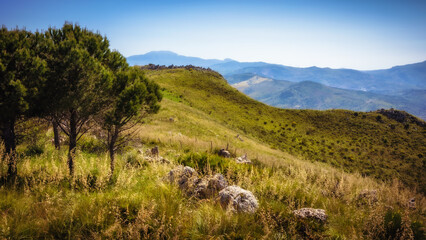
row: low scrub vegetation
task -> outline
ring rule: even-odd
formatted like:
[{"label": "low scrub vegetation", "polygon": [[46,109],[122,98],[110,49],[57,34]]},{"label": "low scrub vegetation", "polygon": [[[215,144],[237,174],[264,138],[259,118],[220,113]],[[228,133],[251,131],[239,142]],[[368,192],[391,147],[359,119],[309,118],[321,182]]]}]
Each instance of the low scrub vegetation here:
[{"label": "low scrub vegetation", "polygon": [[355,112],[346,110],[333,110],[325,111],[280,109],[268,106],[249,98],[230,86],[226,82],[218,73],[207,70],[190,71],[183,69],[159,69],[157,70],[145,70],[148,77],[153,80],[169,92],[182,97],[184,103],[205,113],[230,128],[236,129],[238,134],[251,136],[270,145],[270,146],[312,161],[320,161],[345,170],[349,172],[358,172],[366,176],[372,176],[381,180],[390,181],[396,177],[405,184],[424,193],[426,189],[426,169],[424,152],[426,152],[425,124],[407,123],[402,123],[378,113]]}]

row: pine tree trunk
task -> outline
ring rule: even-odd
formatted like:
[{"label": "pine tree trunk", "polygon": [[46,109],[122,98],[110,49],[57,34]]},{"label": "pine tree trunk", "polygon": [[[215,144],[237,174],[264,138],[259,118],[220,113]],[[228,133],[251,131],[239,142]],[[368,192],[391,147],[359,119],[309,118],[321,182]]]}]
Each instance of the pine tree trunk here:
[{"label": "pine tree trunk", "polygon": [[56,123],[56,119],[52,120],[52,121],[54,136],[54,141],[55,149],[60,150],[60,144],[59,133],[59,129],[58,129],[59,127],[57,121]]},{"label": "pine tree trunk", "polygon": [[68,165],[71,178],[74,174],[74,163],[73,159],[75,155],[76,146],[77,140],[77,120],[76,122],[77,115],[75,111],[73,110],[71,113],[69,125],[70,129],[69,130],[69,146],[68,161]]},{"label": "pine tree trunk", "polygon": [[112,145],[110,145],[109,148],[110,162],[111,176],[113,175],[115,167],[115,161],[114,146]]},{"label": "pine tree trunk", "polygon": [[16,156],[16,137],[14,129],[15,125],[15,119],[10,119],[12,120],[7,121],[4,126],[4,136],[5,148],[8,159],[8,170],[7,175],[8,181],[14,181],[17,175]]},{"label": "pine tree trunk", "polygon": [[110,130],[110,142],[108,143],[109,147],[110,162],[111,176],[113,175],[115,167],[115,145],[118,138],[118,133],[119,135],[118,129],[116,126],[112,128],[115,130]]}]

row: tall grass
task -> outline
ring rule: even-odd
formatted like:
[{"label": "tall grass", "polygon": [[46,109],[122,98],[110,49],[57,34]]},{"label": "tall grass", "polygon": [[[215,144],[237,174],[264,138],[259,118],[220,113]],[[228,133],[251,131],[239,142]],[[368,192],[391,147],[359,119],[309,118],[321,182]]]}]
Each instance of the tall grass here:
[{"label": "tall grass", "polygon": [[[175,186],[166,181],[167,172],[175,167],[181,159],[194,153],[187,148],[200,148],[198,155],[214,159],[218,157],[209,152],[209,146],[202,141],[194,141],[191,136],[177,145],[175,141],[161,146],[162,154],[170,160],[172,164],[148,163],[136,149],[131,149],[117,156],[117,170],[113,178],[109,177],[109,162],[106,153],[93,154],[81,150],[76,153],[76,169],[74,179],[68,176],[66,161],[66,151],[57,151],[47,142],[42,154],[34,156],[20,155],[18,163],[19,174],[17,183],[13,186],[1,185],[0,190],[0,236],[13,239],[24,238],[53,238],[57,239],[98,238],[197,239],[216,238],[231,239],[242,238],[262,239],[281,238],[285,239],[312,238],[365,238],[387,234],[379,232],[386,226],[385,218],[391,206],[393,212],[403,215],[405,220],[397,230],[414,237],[411,225],[419,224],[423,227],[425,204],[423,196],[405,188],[398,182],[383,184],[356,174],[349,174],[322,164],[291,158],[281,158],[277,151],[253,142],[251,147],[260,152],[254,165],[238,165],[231,159],[218,158],[226,164],[226,168],[197,164],[196,157],[186,159],[189,166],[192,162],[200,173],[207,167],[212,172],[222,172],[231,184],[235,184],[252,191],[259,201],[261,208],[254,214],[231,214],[223,210],[214,198],[200,201],[185,195]],[[324,208],[329,216],[329,222],[320,226],[316,222],[302,221],[292,216],[292,210],[303,207]],[[357,195],[363,189],[374,189],[378,191],[379,203],[372,205],[359,203]],[[410,211],[405,203],[414,195],[416,199],[418,208]],[[138,146],[145,149],[156,140],[144,137]],[[217,139],[219,146],[227,143],[232,147],[241,140],[236,139],[229,142]],[[2,161],[1,172],[3,178],[6,171],[6,164]]]}]

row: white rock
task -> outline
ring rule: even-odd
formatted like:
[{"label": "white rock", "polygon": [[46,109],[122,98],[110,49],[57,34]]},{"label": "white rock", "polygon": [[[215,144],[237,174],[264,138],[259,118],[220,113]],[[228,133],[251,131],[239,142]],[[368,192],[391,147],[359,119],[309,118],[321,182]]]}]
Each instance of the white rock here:
[{"label": "white rock", "polygon": [[315,219],[320,221],[321,222],[325,222],[327,219],[327,215],[325,214],[325,210],[321,209],[305,208],[301,208],[303,209],[296,210],[292,212],[298,217],[303,218]]},{"label": "white rock", "polygon": [[221,206],[226,209],[232,211],[252,213],[256,211],[258,207],[258,203],[255,197],[252,192],[243,189],[237,186],[228,186],[219,192],[220,202]]}]

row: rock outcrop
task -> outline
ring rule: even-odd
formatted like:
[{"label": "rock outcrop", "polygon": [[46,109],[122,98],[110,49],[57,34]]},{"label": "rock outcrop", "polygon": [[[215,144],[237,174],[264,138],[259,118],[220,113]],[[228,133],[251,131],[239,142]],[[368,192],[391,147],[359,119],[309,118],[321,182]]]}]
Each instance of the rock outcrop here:
[{"label": "rock outcrop", "polygon": [[246,164],[251,164],[251,160],[248,159],[247,154],[244,155],[235,159],[237,163]]},{"label": "rock outcrop", "polygon": [[328,216],[326,215],[325,210],[321,209],[307,208],[303,208],[293,211],[293,213],[294,215],[300,218],[309,219],[313,219],[317,220],[322,223],[325,223],[327,219]]},{"label": "rock outcrop", "polygon": [[356,200],[366,202],[372,204],[377,202],[378,200],[377,194],[377,190],[369,190],[365,189],[367,190],[362,190],[358,195]]},{"label": "rock outcrop", "polygon": [[219,150],[219,151],[218,155],[225,158],[230,158],[231,156],[230,152],[224,149],[223,149]]},{"label": "rock outcrop", "polygon": [[228,186],[219,192],[220,203],[223,208],[232,211],[240,212],[253,213],[258,209],[258,204],[257,200],[253,194],[253,193],[247,190],[241,188],[237,186]]},{"label": "rock outcrop", "polygon": [[214,196],[223,189],[227,187],[228,185],[226,180],[222,174],[216,174],[213,176],[205,176],[204,178],[200,178],[195,181],[194,186],[194,194],[197,198],[202,199],[209,198]]},{"label": "rock outcrop", "polygon": [[225,178],[222,174],[208,175],[201,178],[198,177],[198,173],[192,168],[187,166],[179,166],[169,172],[168,178],[171,183],[177,183],[180,189],[188,194],[188,195],[196,197],[200,199],[204,199],[209,198],[214,196],[223,189],[228,186],[227,182]]},{"label": "rock outcrop", "polygon": [[198,177],[198,173],[193,168],[186,166],[178,166],[178,167],[170,171],[168,175],[168,180],[172,183],[177,183],[180,189],[185,192],[188,196],[192,196],[201,199],[211,198],[219,195],[219,200],[222,207],[231,212],[237,212],[254,213],[258,208],[258,203],[253,193],[237,186],[229,186],[225,178],[222,174],[209,175],[202,177]]},{"label": "rock outcrop", "polygon": [[198,173],[192,168],[187,166],[183,167],[184,166],[178,166],[178,167],[174,169],[169,172],[168,178],[170,182],[177,183],[180,189],[186,192],[189,192],[193,187],[193,182],[197,180],[198,178]]}]

